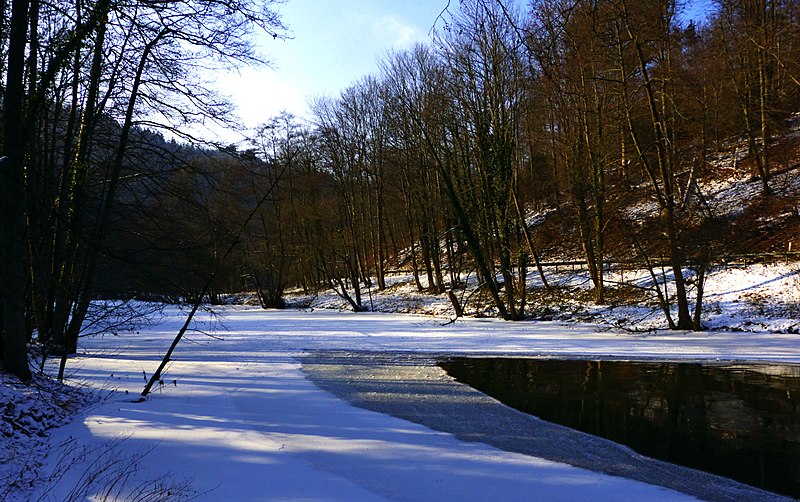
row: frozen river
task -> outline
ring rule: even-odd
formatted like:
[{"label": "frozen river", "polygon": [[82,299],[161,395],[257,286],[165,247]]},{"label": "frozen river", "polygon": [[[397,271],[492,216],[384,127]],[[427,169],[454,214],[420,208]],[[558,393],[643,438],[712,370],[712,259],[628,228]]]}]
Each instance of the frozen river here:
[{"label": "frozen river", "polygon": [[[695,497],[723,500],[764,499],[769,495],[729,481],[642,458],[629,449],[521,414],[447,376],[435,363],[436,357],[460,355],[605,356],[647,359],[721,359],[800,362],[795,335],[723,333],[617,333],[551,323],[513,323],[481,319],[445,324],[444,320],[427,317],[319,311],[266,311],[230,306],[213,315],[203,313],[195,330],[179,346],[160,385],[145,403],[132,403],[184,319],[179,309],[167,309],[163,318],[139,332],[87,339],[82,356],[69,360],[70,378],[110,391],[105,401],[53,434],[48,459],[53,466],[59,452],[54,446],[68,439],[84,451],[50,491],[51,500],[62,500],[80,481],[98,455],[111,451],[110,457],[135,467],[121,493],[160,477],[179,483],[172,499],[182,492],[202,500],[479,500],[484,499],[529,500],[532,494],[553,500],[680,500]],[[100,493],[102,477],[86,490],[86,497]]]}]

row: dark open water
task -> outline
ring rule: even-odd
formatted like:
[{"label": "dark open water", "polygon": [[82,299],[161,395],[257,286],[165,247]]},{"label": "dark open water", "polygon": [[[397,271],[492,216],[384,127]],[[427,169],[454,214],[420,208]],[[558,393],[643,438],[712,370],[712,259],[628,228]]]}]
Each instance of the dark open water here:
[{"label": "dark open water", "polygon": [[800,366],[756,364],[714,364],[496,358],[451,358],[440,364],[453,377],[519,410],[544,419],[624,444],[645,455],[717,474],[770,490],[800,498]]}]

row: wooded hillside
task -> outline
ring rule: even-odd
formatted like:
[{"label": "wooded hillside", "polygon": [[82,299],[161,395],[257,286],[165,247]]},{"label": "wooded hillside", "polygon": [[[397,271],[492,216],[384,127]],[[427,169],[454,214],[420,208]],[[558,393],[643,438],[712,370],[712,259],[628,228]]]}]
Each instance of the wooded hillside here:
[{"label": "wooded hillside", "polygon": [[[360,287],[385,288],[385,274],[400,267],[412,271],[418,287],[440,292],[459,286],[465,272],[475,272],[499,316],[509,320],[524,320],[531,299],[526,272],[537,269],[548,288],[541,260],[581,259],[590,272],[596,303],[607,301],[603,270],[609,261],[629,260],[650,268],[665,266],[670,274],[653,275],[653,287],[670,328],[701,329],[702,285],[707,267],[723,254],[787,250],[799,226],[797,187],[774,177],[798,169],[800,90],[800,6],[797,0],[722,0],[702,25],[685,21],[675,0],[535,1],[529,6],[497,0],[469,0],[445,8],[430,43],[386,56],[377,75],[366,75],[337,96],[315,101],[310,124],[286,114],[266,119],[249,148],[191,146],[164,138],[155,125],[167,123],[173,135],[195,117],[226,120],[226,104],[192,78],[210,56],[232,66],[259,61],[247,42],[250,30],[261,27],[280,37],[282,26],[268,5],[231,2],[84,2],[56,5],[17,0],[3,3],[3,164],[0,184],[3,357],[8,371],[27,377],[26,344],[33,339],[51,353],[72,353],[92,298],[137,296],[172,301],[196,298],[214,272],[207,300],[222,292],[256,290],[264,307],[280,306],[285,287],[337,288],[356,311],[367,308]],[[720,211],[709,188],[733,178],[757,187],[758,195],[730,203],[742,211]]]}]

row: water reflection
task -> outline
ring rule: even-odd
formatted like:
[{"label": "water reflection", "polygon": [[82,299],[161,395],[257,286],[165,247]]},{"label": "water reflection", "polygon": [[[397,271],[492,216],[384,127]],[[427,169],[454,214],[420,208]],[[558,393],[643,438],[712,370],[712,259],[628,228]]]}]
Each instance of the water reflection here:
[{"label": "water reflection", "polygon": [[611,361],[452,358],[440,364],[451,376],[517,409],[544,419],[625,444],[646,455],[711,472],[800,498],[800,419],[798,401],[800,394],[800,366],[756,365],[716,365],[685,363],[655,363]]}]

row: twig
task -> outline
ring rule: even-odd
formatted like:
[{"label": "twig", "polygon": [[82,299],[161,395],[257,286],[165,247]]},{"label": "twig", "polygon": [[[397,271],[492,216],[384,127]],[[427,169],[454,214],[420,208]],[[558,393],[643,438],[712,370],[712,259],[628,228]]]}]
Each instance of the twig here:
[{"label": "twig", "polygon": [[144,402],[154,384],[162,379],[162,373],[170,359],[172,354],[188,329],[197,311],[201,307],[202,301],[210,289],[213,282],[225,261],[235,248],[248,225],[268,199],[271,194],[299,151],[294,151],[289,156],[275,179],[238,229],[234,238],[225,252],[217,262],[214,269],[208,277],[183,325],[170,346],[157,369],[153,374],[141,393],[141,397],[135,402]]}]

